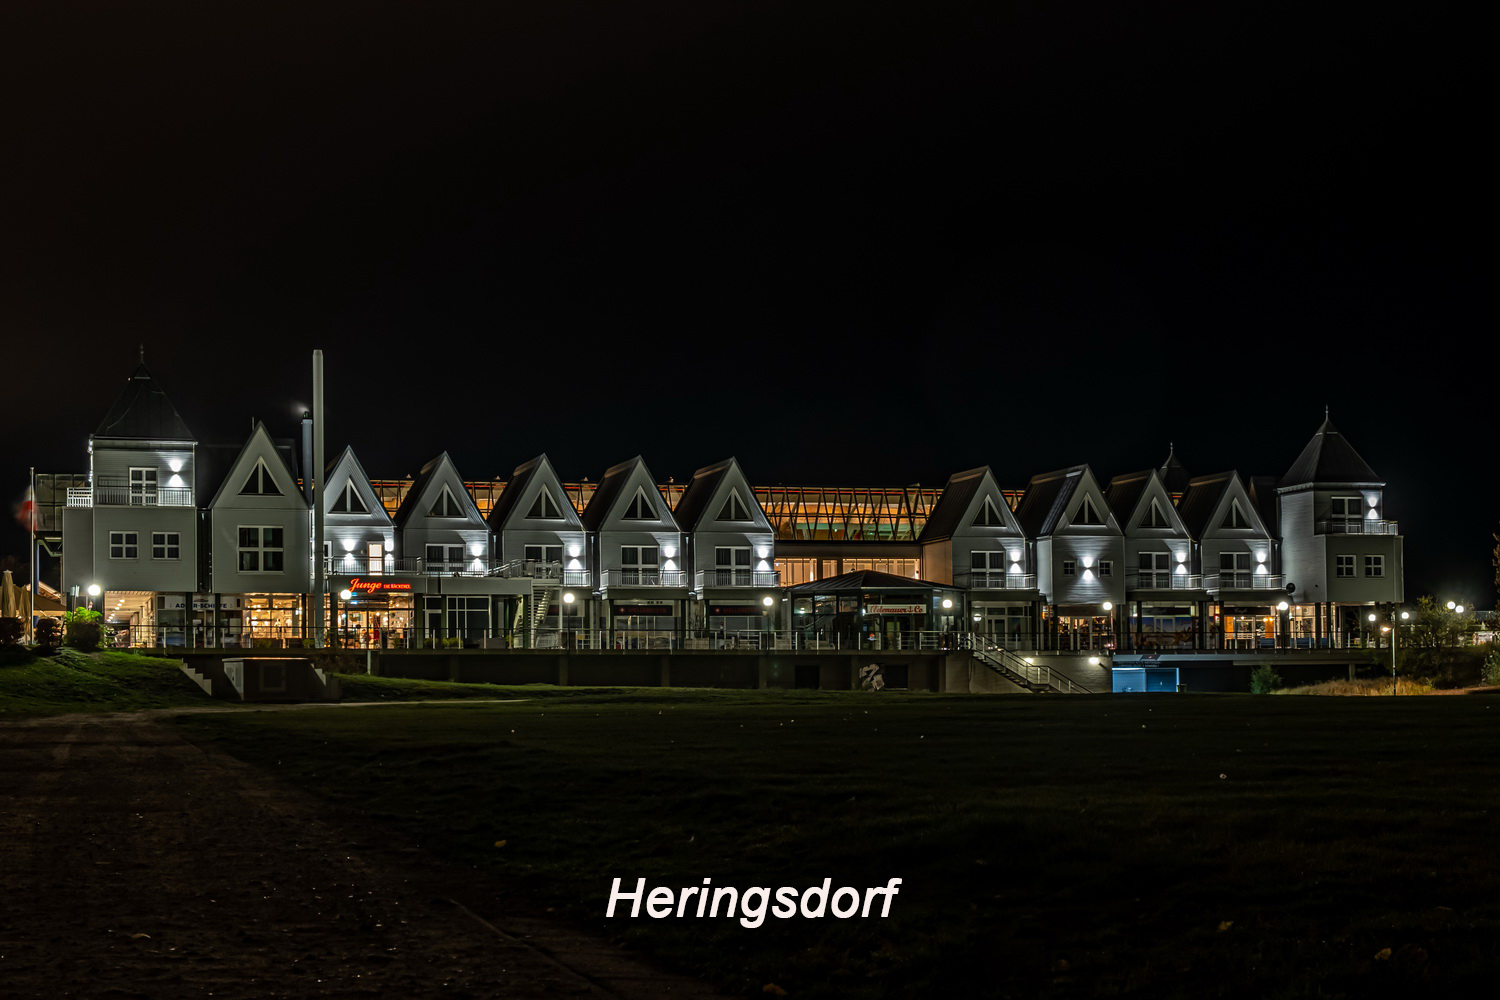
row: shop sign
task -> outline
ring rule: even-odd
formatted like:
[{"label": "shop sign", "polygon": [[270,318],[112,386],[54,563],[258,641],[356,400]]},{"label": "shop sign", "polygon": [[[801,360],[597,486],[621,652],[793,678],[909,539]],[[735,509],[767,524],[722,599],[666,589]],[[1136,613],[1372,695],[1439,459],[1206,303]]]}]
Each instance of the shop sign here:
[{"label": "shop sign", "polygon": [[644,616],[669,617],[673,615],[672,607],[665,605],[616,605],[613,612],[617,615],[626,616]]},{"label": "shop sign", "polygon": [[713,615],[736,616],[743,616],[758,615],[765,611],[764,607],[756,605],[719,605],[710,607],[709,613]]},{"label": "shop sign", "polygon": [[[159,607],[164,610],[183,610],[185,606],[183,595],[162,594],[160,598]],[[192,598],[192,609],[196,611],[210,610],[215,607],[212,595],[194,594]],[[221,609],[235,609],[241,607],[241,598],[237,596],[219,596],[217,607]]]},{"label": "shop sign", "polygon": [[874,604],[866,606],[869,614],[923,614],[927,609],[923,604]]},{"label": "shop sign", "polygon": [[381,580],[364,580],[360,578],[354,578],[349,582],[348,590],[367,593],[388,592],[411,592],[413,587],[411,582],[405,582]]}]

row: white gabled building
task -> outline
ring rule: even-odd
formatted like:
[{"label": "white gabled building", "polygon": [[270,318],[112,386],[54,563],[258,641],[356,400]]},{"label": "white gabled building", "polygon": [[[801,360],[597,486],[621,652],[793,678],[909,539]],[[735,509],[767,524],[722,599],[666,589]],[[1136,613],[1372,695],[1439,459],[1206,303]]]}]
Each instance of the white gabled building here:
[{"label": "white gabled building", "polygon": [[1108,499],[1124,530],[1126,603],[1121,618],[1122,648],[1190,648],[1201,635],[1208,597],[1195,555],[1192,536],[1170,494],[1159,469],[1113,477],[1107,490]]},{"label": "white gabled building", "polygon": [[697,470],[672,513],[686,539],[686,556],[684,562],[693,598],[689,627],[723,634],[769,630],[780,613],[779,575],[774,568],[774,532],[736,460],[731,458]]},{"label": "white gabled building", "polygon": [[1068,648],[1099,648],[1114,645],[1119,607],[1124,598],[1123,556],[1124,534],[1091,469],[1084,464],[1032,477],[1015,514],[1026,536],[1034,539],[1039,586],[1044,600],[1043,620],[1044,644]]},{"label": "white gabled building", "polygon": [[590,561],[596,572],[595,585],[600,601],[599,626],[614,629],[619,643],[650,641],[661,634],[679,631],[684,624],[689,591],[684,538],[670,508],[641,457],[636,457],[607,470],[582,514],[582,522],[595,547]]}]

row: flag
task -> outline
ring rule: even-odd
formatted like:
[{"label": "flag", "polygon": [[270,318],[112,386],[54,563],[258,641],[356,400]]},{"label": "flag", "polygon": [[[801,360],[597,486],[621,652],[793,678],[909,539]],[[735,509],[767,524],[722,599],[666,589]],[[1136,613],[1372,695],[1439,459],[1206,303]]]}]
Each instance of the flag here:
[{"label": "flag", "polygon": [[23,529],[33,533],[37,527],[37,508],[35,500],[34,488],[28,485],[22,500],[17,506],[16,511],[17,520]]}]

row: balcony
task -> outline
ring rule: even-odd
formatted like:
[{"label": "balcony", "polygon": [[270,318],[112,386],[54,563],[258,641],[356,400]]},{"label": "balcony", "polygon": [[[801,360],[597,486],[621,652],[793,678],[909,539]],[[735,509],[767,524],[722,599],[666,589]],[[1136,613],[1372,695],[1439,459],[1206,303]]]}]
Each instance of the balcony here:
[{"label": "balcony", "polygon": [[1280,574],[1256,573],[1249,571],[1227,571],[1204,576],[1204,586],[1208,591],[1239,590],[1284,590],[1284,576]]},{"label": "balcony", "polygon": [[1349,518],[1336,518],[1316,522],[1316,534],[1361,535],[1399,535],[1398,522],[1393,520]]},{"label": "balcony", "polygon": [[1166,570],[1137,570],[1126,573],[1126,590],[1161,590],[1174,591],[1204,589],[1204,578],[1199,574]]},{"label": "balcony", "polygon": [[699,571],[695,578],[695,589],[700,592],[708,588],[776,588],[780,586],[778,571],[757,571],[730,568]]},{"label": "balcony", "polygon": [[591,585],[590,572],[584,568],[566,569],[561,561],[551,561],[531,559],[517,559],[503,564],[497,567],[492,575],[507,578],[526,578],[560,584],[566,587],[585,587]]},{"label": "balcony", "polygon": [[499,575],[500,564],[483,558],[472,558],[462,561],[430,561],[422,557],[370,559],[367,555],[352,553],[342,556],[333,556],[325,559],[325,570],[329,575],[370,576],[485,577]]},{"label": "balcony", "polygon": [[686,572],[677,570],[665,570],[644,567],[607,570],[601,574],[601,588],[606,591],[611,587],[674,588],[686,587]]},{"label": "balcony", "polygon": [[193,507],[192,492],[191,488],[162,488],[146,491],[126,485],[99,484],[92,487],[68,487],[66,495],[66,506],[74,508],[89,508],[99,506],[172,507]]},{"label": "balcony", "polygon": [[1034,590],[1037,586],[1037,578],[1035,574],[1012,573],[1001,570],[972,570],[957,574],[956,585],[973,590]]}]

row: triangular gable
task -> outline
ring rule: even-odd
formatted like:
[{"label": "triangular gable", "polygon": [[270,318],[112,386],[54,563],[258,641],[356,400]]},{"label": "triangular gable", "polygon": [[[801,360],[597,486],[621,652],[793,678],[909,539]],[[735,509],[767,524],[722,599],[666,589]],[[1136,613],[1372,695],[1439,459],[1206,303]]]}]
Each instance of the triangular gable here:
[{"label": "triangular gable", "polygon": [[771,526],[755,497],[754,491],[735,460],[731,458],[697,470],[673,512],[675,521],[685,531],[705,530],[713,526],[713,530],[744,531],[749,526],[756,532],[772,532]]},{"label": "triangular gable", "polygon": [[1141,477],[1139,494],[1129,512],[1121,512],[1127,535],[1139,531],[1169,531],[1174,534],[1188,537],[1188,530],[1169,494],[1159,471],[1151,470]]},{"label": "triangular gable", "polygon": [[1237,533],[1250,531],[1262,537],[1270,533],[1237,473],[1229,473],[1216,509],[1208,518],[1205,535],[1228,531]]},{"label": "triangular gable", "polygon": [[1068,477],[1073,481],[1071,498],[1066,504],[1054,530],[1078,533],[1121,534],[1118,522],[1110,508],[1102,491],[1087,466],[1080,466]]},{"label": "triangular gable", "polygon": [[325,478],[327,488],[321,499],[325,514],[370,520],[383,525],[390,523],[390,517],[376,495],[365,472],[350,447],[346,448]]},{"label": "triangular gable", "polygon": [[437,521],[465,520],[476,526],[483,527],[485,522],[449,455],[445,452],[424,467],[404,500],[395,520],[399,526],[416,528]]},{"label": "triangular gable", "polygon": [[1019,536],[1024,535],[1020,522],[1006,501],[990,468],[986,466],[958,473],[950,477],[928,517],[920,538],[927,542],[968,534],[993,535],[999,534]]},{"label": "triangular gable", "polygon": [[563,516],[561,505],[549,488],[544,484],[536,493],[526,517],[531,520],[562,520]]},{"label": "triangular gable", "polygon": [[258,421],[249,438],[230,467],[210,506],[243,506],[247,504],[257,507],[306,509],[307,505],[299,485],[263,424]]},{"label": "triangular gable", "polygon": [[[492,510],[488,521],[496,530],[534,528],[551,529],[559,527],[559,521],[568,529],[579,530],[582,526],[578,513],[567,497],[561,481],[545,455],[540,455],[516,468]],[[537,517],[539,507],[547,510],[556,509],[556,515],[551,518]],[[538,501],[543,494],[548,500]]]},{"label": "triangular gable", "polygon": [[[583,516],[584,525],[594,530],[625,527],[648,530],[655,528],[679,530],[675,519],[643,460],[638,456],[606,471]],[[653,517],[639,516],[649,512]]]}]

